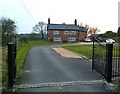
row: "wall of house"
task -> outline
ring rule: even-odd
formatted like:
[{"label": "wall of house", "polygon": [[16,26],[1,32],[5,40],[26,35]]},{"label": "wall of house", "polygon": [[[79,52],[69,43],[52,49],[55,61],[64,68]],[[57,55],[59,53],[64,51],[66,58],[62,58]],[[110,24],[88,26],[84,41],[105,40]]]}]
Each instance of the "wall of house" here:
[{"label": "wall of house", "polygon": [[78,37],[79,41],[82,41],[83,38],[87,38],[87,32],[79,32],[79,39]]},{"label": "wall of house", "polygon": [[[64,34],[64,30],[59,31],[59,34],[53,34],[53,31],[55,30],[49,30],[48,33],[48,37],[49,35],[48,39],[50,43],[51,41],[52,40],[54,36],[60,36],[61,38],[61,42],[68,42],[68,37],[71,36],[76,36],[77,39],[78,37],[78,32],[77,30],[76,34]],[[57,31],[57,30],[56,29],[56,31]],[[66,31],[66,30],[65,29],[65,31]],[[73,30],[72,29],[72,31],[73,31]]]},{"label": "wall of house", "polygon": [[[79,41],[83,39],[81,38],[86,38],[87,37],[87,33],[85,32],[81,32],[77,31],[76,34],[64,34],[64,30],[59,31],[59,34],[53,34],[53,31],[55,30],[48,30],[48,42],[52,42],[54,36],[60,36],[61,38],[61,42],[68,42],[68,37],[71,36],[76,36],[76,39]],[[71,31],[73,31],[72,29]],[[56,31],[57,31],[57,30],[56,29]],[[66,30],[65,29],[65,31],[66,31]],[[69,31],[70,31],[70,30],[69,29]]]}]

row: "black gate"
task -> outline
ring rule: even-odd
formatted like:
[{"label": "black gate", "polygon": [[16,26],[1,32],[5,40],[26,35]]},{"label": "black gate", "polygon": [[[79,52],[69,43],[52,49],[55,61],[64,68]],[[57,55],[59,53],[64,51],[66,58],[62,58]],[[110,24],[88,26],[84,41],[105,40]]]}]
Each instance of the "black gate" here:
[{"label": "black gate", "polygon": [[16,42],[14,43],[9,43],[8,46],[8,65],[7,63],[8,67],[8,88],[12,88],[14,86],[16,79]]},{"label": "black gate", "polygon": [[115,45],[113,47],[113,51],[112,64],[112,82],[115,84],[119,84],[120,86],[120,44]]},{"label": "black gate", "polygon": [[93,46],[93,55],[92,68],[96,71],[102,75],[106,78],[107,82],[111,82],[115,84],[119,85],[120,81],[120,44],[115,44],[117,43],[113,44],[108,44],[99,42],[97,39],[94,39]]}]

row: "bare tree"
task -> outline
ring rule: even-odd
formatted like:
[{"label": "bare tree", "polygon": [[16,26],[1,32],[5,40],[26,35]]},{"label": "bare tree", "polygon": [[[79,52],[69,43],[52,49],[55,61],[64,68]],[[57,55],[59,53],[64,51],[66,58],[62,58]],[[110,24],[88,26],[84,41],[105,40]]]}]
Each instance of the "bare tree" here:
[{"label": "bare tree", "polygon": [[90,27],[90,26],[86,24],[85,26],[87,30],[87,34],[89,35],[96,34],[101,31],[97,28],[99,27]]},{"label": "bare tree", "polygon": [[85,27],[87,30],[87,32],[90,26],[87,24],[86,23]]},{"label": "bare tree", "polygon": [[40,22],[33,27],[33,32],[38,33],[42,35],[42,39],[41,37],[42,41],[44,38],[44,34],[46,34],[47,28],[46,24],[44,22]]},{"label": "bare tree", "polygon": [[96,27],[90,27],[88,34],[96,34],[101,31]]}]

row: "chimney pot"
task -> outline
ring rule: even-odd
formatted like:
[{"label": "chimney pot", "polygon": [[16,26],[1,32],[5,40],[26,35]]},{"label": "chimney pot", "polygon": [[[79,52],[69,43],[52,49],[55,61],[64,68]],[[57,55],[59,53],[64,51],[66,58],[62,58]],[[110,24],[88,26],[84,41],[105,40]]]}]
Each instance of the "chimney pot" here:
[{"label": "chimney pot", "polygon": [[50,24],[50,18],[48,18],[48,24]]},{"label": "chimney pot", "polygon": [[77,20],[75,18],[74,24],[77,25]]}]

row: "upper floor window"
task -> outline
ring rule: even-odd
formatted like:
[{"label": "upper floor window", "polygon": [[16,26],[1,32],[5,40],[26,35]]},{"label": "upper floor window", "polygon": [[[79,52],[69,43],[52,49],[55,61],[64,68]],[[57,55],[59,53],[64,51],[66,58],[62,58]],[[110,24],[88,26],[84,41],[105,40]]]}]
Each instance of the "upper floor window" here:
[{"label": "upper floor window", "polygon": [[69,31],[64,31],[64,34],[69,34]]},{"label": "upper floor window", "polygon": [[76,34],[76,31],[64,31],[64,34]]},{"label": "upper floor window", "polygon": [[76,31],[70,31],[70,34],[76,34]]},{"label": "upper floor window", "polygon": [[59,31],[53,31],[53,34],[59,34]]}]

